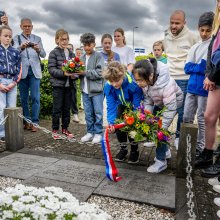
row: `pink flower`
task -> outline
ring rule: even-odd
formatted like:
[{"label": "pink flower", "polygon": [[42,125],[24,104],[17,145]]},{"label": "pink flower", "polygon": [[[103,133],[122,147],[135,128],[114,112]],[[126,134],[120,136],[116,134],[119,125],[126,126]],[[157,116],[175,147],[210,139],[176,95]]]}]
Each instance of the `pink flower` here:
[{"label": "pink flower", "polygon": [[144,121],[146,118],[145,114],[141,113],[139,115],[139,119],[142,121]]},{"label": "pink flower", "polygon": [[161,141],[163,140],[163,135],[164,137],[163,132],[159,131],[157,132],[157,136],[160,142]]}]

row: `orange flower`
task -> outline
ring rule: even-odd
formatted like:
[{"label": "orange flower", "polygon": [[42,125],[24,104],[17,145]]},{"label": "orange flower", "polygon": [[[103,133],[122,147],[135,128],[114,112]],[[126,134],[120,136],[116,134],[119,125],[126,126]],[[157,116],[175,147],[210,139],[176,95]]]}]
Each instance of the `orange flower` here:
[{"label": "orange flower", "polygon": [[74,68],[75,66],[75,64],[74,63],[70,63],[69,66],[70,68]]},{"label": "orange flower", "polygon": [[152,113],[148,110],[144,110],[145,114],[150,114]]},{"label": "orange flower", "polygon": [[131,125],[133,124],[135,120],[134,121],[134,117],[130,116],[131,117],[126,117],[125,120],[126,120],[126,124]]},{"label": "orange flower", "polygon": [[79,63],[81,66],[85,64],[83,63],[85,62],[81,61]]},{"label": "orange flower", "polygon": [[158,124],[159,128],[162,128],[162,121],[161,117],[158,121]]}]

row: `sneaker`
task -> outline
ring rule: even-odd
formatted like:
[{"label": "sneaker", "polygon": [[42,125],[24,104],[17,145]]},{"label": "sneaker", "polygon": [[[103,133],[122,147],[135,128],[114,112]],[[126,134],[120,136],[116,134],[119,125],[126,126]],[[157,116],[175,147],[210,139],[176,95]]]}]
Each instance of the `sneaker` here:
[{"label": "sneaker", "polygon": [[0,140],[1,143],[5,143],[5,137],[1,137]]},{"label": "sneaker", "polygon": [[23,127],[25,131],[26,130],[31,130],[32,128],[31,129],[31,124],[27,123],[25,123]]},{"label": "sneaker", "polygon": [[73,121],[77,123],[81,122],[80,121],[77,114],[74,114],[73,117],[72,121]]},{"label": "sneaker", "polygon": [[55,128],[52,132],[52,136],[54,140],[58,140],[62,139],[60,135],[58,134],[58,130],[55,130]]},{"label": "sneaker", "polygon": [[128,150],[126,149],[121,148],[117,155],[116,156],[115,161],[125,161],[126,160],[126,156],[128,152]]},{"label": "sneaker", "polygon": [[[169,148],[166,152],[166,159],[171,159],[172,155],[171,156],[171,152]],[[156,161],[157,160],[155,156],[154,161]]]},{"label": "sneaker", "polygon": [[93,136],[93,134],[89,133],[86,134],[86,135],[81,138],[81,142],[87,142],[91,140],[92,140]]},{"label": "sneaker", "polygon": [[214,199],[214,203],[218,206],[220,206],[220,198],[219,197]]},{"label": "sneaker", "polygon": [[133,164],[134,164],[139,162],[139,151],[131,151],[130,154],[128,161],[128,163]]},{"label": "sneaker", "polygon": [[220,219],[220,209],[217,213],[217,215]]},{"label": "sneaker", "polygon": [[174,142],[174,147],[175,145],[176,150],[178,150],[179,142],[179,138],[176,138]]},{"label": "sneaker", "polygon": [[215,178],[211,178],[208,180],[208,184],[209,184],[213,186],[215,185],[219,185],[220,183],[218,179],[218,177],[213,177]]},{"label": "sneaker", "polygon": [[97,144],[101,142],[102,140],[102,135],[98,134],[95,134],[92,141],[93,144]]},{"label": "sneaker", "polygon": [[214,185],[213,188],[214,191],[220,193],[220,185]]},{"label": "sneaker", "polygon": [[166,159],[165,161],[163,161],[156,159],[155,163],[149,167],[148,166],[147,172],[152,173],[159,173],[166,169],[167,167],[167,163]]},{"label": "sneaker", "polygon": [[62,129],[62,134],[66,135],[68,138],[73,138],[74,136],[71,132],[66,129]]},{"label": "sneaker", "polygon": [[155,143],[156,142],[145,142],[143,145],[143,146],[148,147],[152,147],[156,146]]}]

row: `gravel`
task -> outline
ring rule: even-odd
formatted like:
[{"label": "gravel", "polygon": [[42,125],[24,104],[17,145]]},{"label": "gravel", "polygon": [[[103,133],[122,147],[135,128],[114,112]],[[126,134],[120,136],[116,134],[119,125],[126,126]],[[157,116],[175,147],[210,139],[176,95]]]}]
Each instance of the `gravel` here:
[{"label": "gravel", "polygon": [[17,184],[21,183],[21,180],[20,179],[16,179],[8,177],[4,177],[0,176],[0,190],[3,190],[8,187],[12,187],[16,185]]}]

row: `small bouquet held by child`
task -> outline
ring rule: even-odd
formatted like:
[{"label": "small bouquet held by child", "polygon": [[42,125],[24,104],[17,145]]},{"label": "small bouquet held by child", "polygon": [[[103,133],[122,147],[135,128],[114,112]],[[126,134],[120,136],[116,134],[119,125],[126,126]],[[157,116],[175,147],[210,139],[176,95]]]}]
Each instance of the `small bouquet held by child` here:
[{"label": "small bouquet held by child", "polygon": [[73,77],[77,78],[80,76],[77,73],[84,71],[85,71],[85,66],[84,62],[79,59],[81,58],[76,57],[74,58],[73,58],[69,60],[65,60],[62,65],[62,69],[63,71],[68,73],[72,75]]},{"label": "small bouquet held by child", "polygon": [[129,137],[133,138],[135,142],[146,141],[155,143],[156,147],[160,143],[169,144],[169,140],[171,139],[171,133],[166,129],[162,128],[162,117],[161,119],[162,114],[165,109],[160,110],[156,115],[150,114],[152,113],[147,110],[145,110],[143,105],[142,104],[135,110],[133,110],[131,106],[128,104],[124,114],[122,118],[116,120],[116,123],[125,123],[125,126],[122,128],[119,129],[126,132],[128,132]]}]

